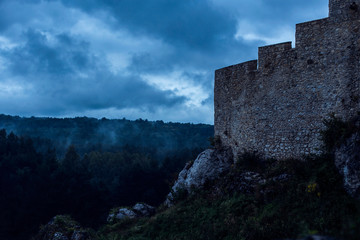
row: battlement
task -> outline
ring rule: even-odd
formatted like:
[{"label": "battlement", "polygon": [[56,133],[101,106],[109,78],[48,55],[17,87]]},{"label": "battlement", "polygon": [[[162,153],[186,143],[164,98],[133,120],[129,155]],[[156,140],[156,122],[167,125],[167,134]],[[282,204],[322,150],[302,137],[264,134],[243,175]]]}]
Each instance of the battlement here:
[{"label": "battlement", "polygon": [[334,20],[337,21],[344,21],[356,19],[359,19],[360,13],[360,0],[330,0],[329,3],[329,17]]},{"label": "battlement", "polygon": [[250,61],[249,61],[233,65],[219,69],[215,71],[215,74],[223,72],[227,72],[230,73],[234,71],[240,71],[246,74],[251,72],[257,70],[257,60],[252,60]]},{"label": "battlement", "polygon": [[283,43],[282,43],[271,45],[260,47],[259,48],[258,52],[259,66],[259,70],[270,67],[271,63],[272,64],[280,62],[278,60],[282,58],[284,52],[286,52],[292,49],[292,43],[290,42],[285,42]]},{"label": "battlement", "polygon": [[287,51],[288,50],[292,48],[292,43],[290,42],[283,42],[285,43],[281,43],[270,45],[259,47],[259,55],[270,54]]},{"label": "battlement", "polygon": [[356,115],[360,110],[360,13],[356,6],[360,6],[360,0],[353,1],[345,0],[330,0],[329,5],[330,12],[328,18],[296,24],[296,41],[294,49],[290,41],[268,46],[260,47],[258,53],[258,61],[254,60],[220,69],[215,72],[214,104],[215,108],[215,135],[219,136],[224,146],[231,147],[235,155],[245,150],[250,151],[257,151],[267,157],[274,157],[280,159],[298,157],[310,154],[317,154],[321,148],[320,132],[323,127],[323,120],[334,112],[345,119]]},{"label": "battlement", "polygon": [[329,23],[329,18],[324,18],[322,19],[316,20],[302,23],[296,24],[296,34],[295,36],[296,42],[295,44],[296,48],[305,48],[317,43],[316,39],[314,39],[314,36],[321,36],[327,28],[327,27]]}]

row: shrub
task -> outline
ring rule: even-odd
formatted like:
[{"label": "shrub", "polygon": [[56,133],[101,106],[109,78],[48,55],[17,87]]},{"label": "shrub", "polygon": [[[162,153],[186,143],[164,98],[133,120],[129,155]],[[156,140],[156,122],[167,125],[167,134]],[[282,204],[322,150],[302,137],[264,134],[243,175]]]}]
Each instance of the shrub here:
[{"label": "shrub", "polygon": [[241,170],[245,170],[257,172],[262,172],[265,170],[266,166],[266,161],[255,151],[253,152],[245,152],[239,155],[236,164],[236,168]]},{"label": "shrub", "polygon": [[323,122],[325,126],[325,128],[321,133],[321,140],[323,141],[324,145],[326,151],[331,152],[337,147],[338,147],[348,138],[354,133],[357,131],[360,131],[360,129],[355,122],[359,121],[358,117],[350,120],[348,121],[344,121],[333,114],[331,114],[329,119],[325,119]]}]

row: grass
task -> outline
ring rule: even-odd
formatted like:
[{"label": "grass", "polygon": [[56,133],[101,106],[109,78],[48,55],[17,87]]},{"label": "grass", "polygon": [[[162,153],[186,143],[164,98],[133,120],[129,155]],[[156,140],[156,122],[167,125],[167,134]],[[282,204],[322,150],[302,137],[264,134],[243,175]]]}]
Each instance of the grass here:
[{"label": "grass", "polygon": [[[330,155],[310,158],[305,161],[285,161],[274,164],[266,171],[266,175],[270,177],[284,172],[292,176],[289,180],[282,182],[270,182],[260,187],[262,194],[244,194],[233,192],[225,196],[214,196],[210,190],[199,192],[180,201],[174,206],[159,213],[153,218],[121,222],[106,226],[99,231],[98,239],[138,240],[147,239],[161,240],[182,239],[197,239],[201,240],[224,239],[269,240],[283,238],[296,238],[316,233],[338,237],[350,240],[358,239],[360,235],[360,202],[352,198],[343,190],[341,177],[334,165]],[[239,174],[236,168],[228,174]],[[227,175],[218,181],[226,181]]]},{"label": "grass", "polygon": [[[305,160],[289,159],[285,161],[267,160],[262,159],[255,153],[247,153],[238,157],[238,161],[226,175],[210,183],[201,191],[197,190],[192,194],[187,195],[180,192],[175,205],[170,208],[160,207],[157,214],[151,218],[131,219],[124,219],[107,224],[98,231],[96,235],[97,240],[204,240],[256,240],[295,239],[314,234],[326,235],[348,240],[358,240],[360,235],[360,201],[349,196],[343,188],[343,180],[334,164],[333,150],[344,142],[356,131],[360,131],[355,121],[344,122],[333,117],[325,122],[327,129],[322,132],[322,136],[325,146],[325,155],[309,157]],[[258,184],[255,191],[246,193],[236,191],[237,181],[241,181],[241,175],[246,171],[258,172],[265,179],[269,179],[264,183]],[[270,180],[285,173],[288,177],[284,180]],[[224,188],[220,193],[213,190],[215,186]]]}]

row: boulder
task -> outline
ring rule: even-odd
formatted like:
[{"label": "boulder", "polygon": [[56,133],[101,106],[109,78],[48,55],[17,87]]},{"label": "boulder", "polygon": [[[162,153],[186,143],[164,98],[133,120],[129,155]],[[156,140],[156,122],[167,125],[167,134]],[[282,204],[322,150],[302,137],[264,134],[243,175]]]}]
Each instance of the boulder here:
[{"label": "boulder", "polygon": [[107,221],[112,221],[113,219],[117,219],[121,220],[127,218],[132,219],[137,217],[137,215],[132,209],[126,208],[119,208],[113,213],[109,214]]},{"label": "boulder", "polygon": [[192,189],[201,188],[209,181],[213,180],[219,177],[221,174],[230,169],[233,162],[233,158],[232,154],[230,150],[223,150],[207,149],[198,155],[198,156],[194,162],[187,163],[184,169],[179,173],[178,178],[172,188],[172,191],[168,195],[166,200],[164,204],[167,206],[171,206],[178,191],[183,190],[191,193]]},{"label": "boulder", "polygon": [[89,233],[89,232],[82,230],[75,230],[72,235],[71,240],[90,240],[91,238],[90,234]]},{"label": "boulder", "polygon": [[109,215],[107,219],[108,222],[115,221],[113,220],[132,219],[144,217],[149,217],[155,214],[156,210],[155,207],[153,207],[147,204],[143,203],[137,203],[131,208],[121,208],[113,210],[112,211]]},{"label": "boulder", "polygon": [[335,150],[335,164],[344,179],[344,186],[346,190],[351,196],[359,198],[360,196],[360,133],[358,132],[352,135],[345,143]]},{"label": "boulder", "polygon": [[89,231],[82,228],[78,223],[73,220],[68,216],[61,215],[56,216],[44,226],[41,229],[37,235],[32,240],[90,240],[92,239],[91,235]]},{"label": "boulder", "polygon": [[55,232],[57,233],[54,233],[52,237],[51,236],[50,240],[69,240],[69,238],[67,236],[60,232]]},{"label": "boulder", "polygon": [[155,214],[156,209],[153,207],[147,204],[143,203],[138,203],[136,204],[135,204],[133,208],[132,208],[134,212],[136,212],[138,217],[149,217]]}]

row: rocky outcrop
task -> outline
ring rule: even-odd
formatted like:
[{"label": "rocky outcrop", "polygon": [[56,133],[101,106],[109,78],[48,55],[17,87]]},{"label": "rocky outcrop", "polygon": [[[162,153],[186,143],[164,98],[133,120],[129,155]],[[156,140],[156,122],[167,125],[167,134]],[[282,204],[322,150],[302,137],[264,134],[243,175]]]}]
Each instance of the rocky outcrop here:
[{"label": "rocky outcrop", "polygon": [[219,177],[224,172],[228,171],[233,163],[233,158],[232,154],[230,150],[222,150],[208,149],[203,152],[199,154],[195,161],[187,163],[185,167],[179,174],[178,178],[172,188],[172,192],[167,196],[165,203],[166,206],[171,206],[177,193],[181,190],[188,192],[192,192],[192,189],[201,188],[209,181],[213,180]]},{"label": "rocky outcrop", "polygon": [[116,219],[121,220],[127,218],[131,219],[136,218],[137,215],[136,214],[132,209],[126,208],[120,208],[115,210],[114,209],[113,213],[110,213],[107,219],[108,223],[109,222],[116,220]]},{"label": "rocky outcrop", "polygon": [[71,240],[90,240],[91,238],[90,239],[90,235],[87,231],[81,230],[75,230],[72,235]]},{"label": "rocky outcrop", "polygon": [[62,215],[58,215],[53,218],[50,222],[43,226],[37,235],[31,240],[90,240],[94,239],[88,230],[82,228],[78,223],[73,220],[68,216]]},{"label": "rocky outcrop", "polygon": [[228,193],[254,193],[256,190],[257,186],[261,185],[266,183],[266,181],[262,175],[262,174],[254,172],[248,171],[244,171],[246,172],[238,173],[230,173],[227,177],[222,179],[221,181],[217,181],[214,186],[212,192],[216,195],[222,195]]},{"label": "rocky outcrop", "polygon": [[134,205],[133,210],[137,215],[137,216],[142,217],[149,217],[155,214],[156,210],[155,208],[147,204],[143,203],[136,203],[138,204]]},{"label": "rocky outcrop", "polygon": [[155,208],[147,204],[143,203],[137,203],[131,208],[125,208],[127,207],[121,208],[113,209],[111,213],[109,215],[107,219],[108,223],[116,220],[128,219],[132,219],[144,217],[149,217],[155,214],[156,210]]},{"label": "rocky outcrop", "polygon": [[335,164],[344,178],[344,186],[347,192],[351,195],[358,198],[360,197],[360,131],[352,135],[345,143],[335,150]]}]

